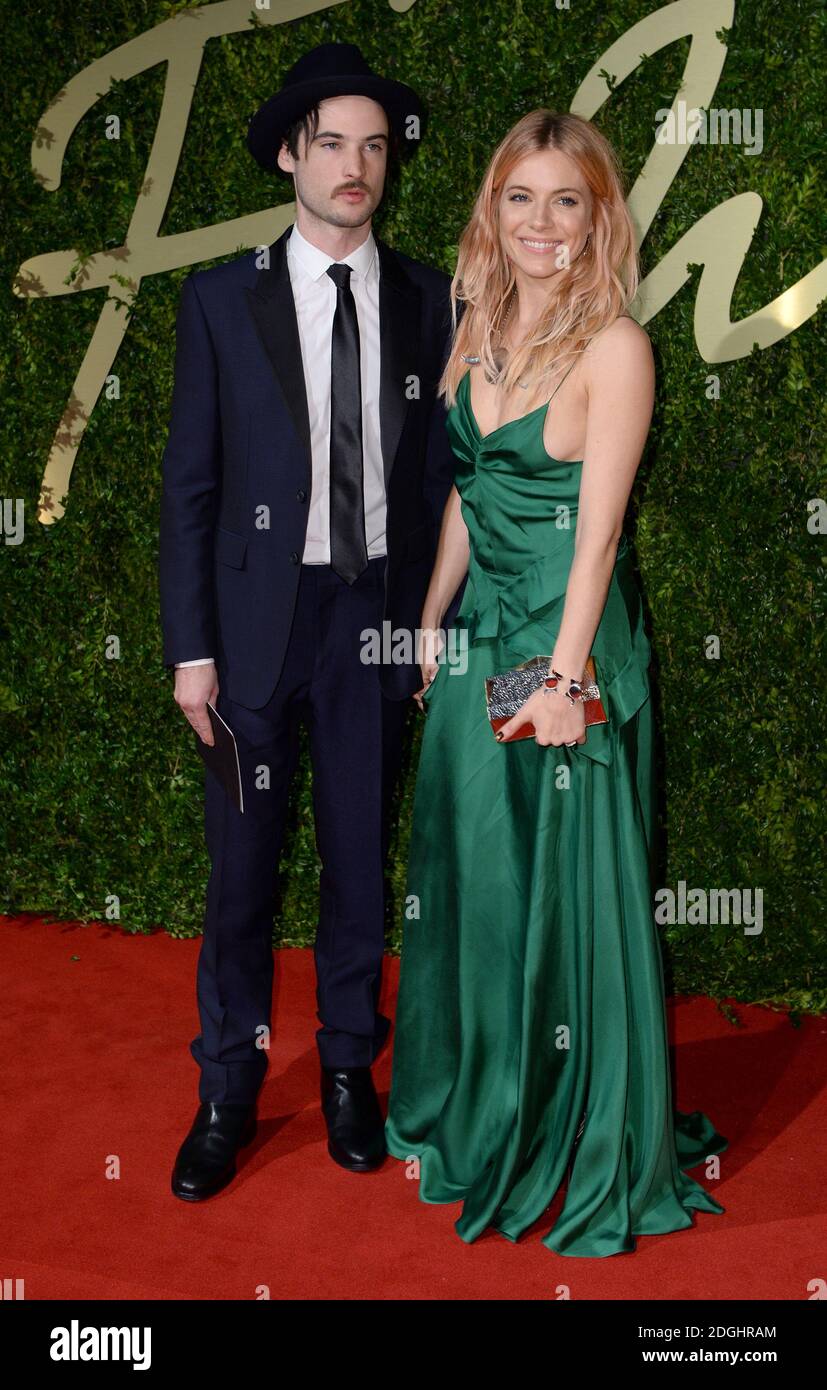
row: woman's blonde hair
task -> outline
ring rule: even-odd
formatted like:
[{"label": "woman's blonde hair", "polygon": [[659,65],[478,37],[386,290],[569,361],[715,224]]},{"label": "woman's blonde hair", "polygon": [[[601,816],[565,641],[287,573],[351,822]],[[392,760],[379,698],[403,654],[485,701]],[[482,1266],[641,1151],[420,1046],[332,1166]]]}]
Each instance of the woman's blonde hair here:
[{"label": "woman's blonde hair", "polygon": [[[529,338],[511,353],[500,385],[508,393],[520,379],[528,379],[532,397],[561,367],[577,359],[592,336],[624,312],[636,295],[640,276],[633,224],[625,203],[621,172],[612,146],[589,120],[540,108],[527,114],[510,130],[493,153],[476,198],[472,214],[460,237],[457,267],[451,284],[452,348],[437,389],[452,407],[459,383],[467,368],[461,354],[479,357],[487,371],[495,373],[491,344],[500,327],[515,280],[513,267],[501,246],[498,199],[512,168],[526,156],[545,149],[559,150],[574,160],[589,187],[593,201],[593,228],[584,252],[549,279],[549,299]],[[466,304],[458,322],[457,301]]]}]

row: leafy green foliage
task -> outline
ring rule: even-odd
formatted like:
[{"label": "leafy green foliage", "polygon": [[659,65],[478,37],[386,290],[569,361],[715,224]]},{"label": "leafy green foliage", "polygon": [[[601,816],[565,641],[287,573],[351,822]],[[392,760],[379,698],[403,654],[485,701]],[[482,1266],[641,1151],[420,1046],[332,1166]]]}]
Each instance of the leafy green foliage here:
[{"label": "leafy green foliage", "polygon": [[[202,767],[161,665],[156,576],[160,469],[172,384],[174,317],[182,271],[143,281],[116,364],[121,399],[99,400],[79,453],[64,520],[46,529],[34,519],[40,479],[56,426],[104,300],[101,291],[23,302],[9,292],[21,260],[44,251],[73,247],[80,273],[85,255],[123,243],[144,176],[166,75],[162,66],[115,86],[84,118],[69,144],[60,189],[47,193],[31,175],[28,146],[44,109],[71,74],[185,6],[148,0],[102,6],[89,0],[53,0],[46,25],[27,9],[6,4],[4,19],[16,72],[4,95],[3,166],[10,189],[0,250],[4,280],[2,496],[25,499],[26,543],[4,548],[0,579],[2,637],[0,783],[3,805],[3,909],[96,921],[116,893],[126,930],[198,934],[208,867],[201,816]],[[814,1012],[827,1004],[822,896],[824,545],[807,527],[807,499],[826,495],[823,314],[769,350],[711,368],[696,353],[692,322],[699,269],[682,291],[648,327],[659,365],[656,416],[634,493],[629,526],[636,545],[653,644],[662,818],[657,883],[764,890],[764,932],[753,938],[733,927],[674,926],[664,931],[672,987]],[[411,82],[427,99],[432,115],[423,148],[385,197],[375,229],[399,250],[453,272],[455,248],[489,154],[515,119],[538,105],[567,109],[580,80],[614,39],[652,9],[640,0],[476,6],[421,0],[401,16],[374,0],[357,0],[280,27],[257,26],[207,45],[180,166],[161,233],[169,235],[290,200],[290,185],[261,171],[244,149],[246,121],[302,51],[329,39],[357,42],[376,67]],[[815,0],[739,0],[715,106],[764,108],[764,153],[701,145],[691,150],[642,247],[644,273],[709,209],[748,189],[761,194],[764,210],[733,299],[734,320],[758,310],[824,259],[824,7]],[[645,60],[596,118],[620,152],[630,187],[653,145],[656,109],[671,102],[681,82],[688,41]],[[293,793],[276,940],[303,945],[313,940],[318,879],[306,751]],[[391,875],[395,896],[389,940],[397,947],[419,726],[415,719]],[[121,140],[104,139],[104,118],[120,116]],[[721,638],[720,660],[704,655],[708,635]],[[105,655],[112,633],[121,641],[118,660]],[[709,375],[720,379],[720,399],[707,397]]]}]

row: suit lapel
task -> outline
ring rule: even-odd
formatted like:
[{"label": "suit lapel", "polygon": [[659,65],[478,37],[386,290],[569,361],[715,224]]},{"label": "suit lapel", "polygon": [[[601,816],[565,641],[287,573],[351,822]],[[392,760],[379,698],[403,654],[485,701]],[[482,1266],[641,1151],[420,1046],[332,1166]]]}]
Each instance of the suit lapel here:
[{"label": "suit lapel", "polygon": [[380,304],[380,429],[385,481],[387,489],[402,430],[411,399],[409,393],[411,376],[418,376],[420,392],[422,388],[420,353],[420,290],[406,274],[391,247],[376,237],[380,264],[379,300]]},{"label": "suit lapel", "polygon": [[[379,293],[380,327],[380,435],[386,489],[389,481],[410,400],[408,393],[409,378],[419,372],[420,291],[405,273],[392,248],[376,237],[380,268]],[[307,458],[308,472],[311,468],[310,425],[299,332],[287,258],[288,228],[269,248],[269,268],[259,269],[254,286],[244,290],[262,343],[274,371]]]},{"label": "suit lapel", "polygon": [[269,266],[259,270],[254,286],[245,290],[260,337],[277,379],[307,457],[309,476],[311,455],[310,428],[298,325],[287,260],[286,245],[291,230],[289,226],[269,248]]}]

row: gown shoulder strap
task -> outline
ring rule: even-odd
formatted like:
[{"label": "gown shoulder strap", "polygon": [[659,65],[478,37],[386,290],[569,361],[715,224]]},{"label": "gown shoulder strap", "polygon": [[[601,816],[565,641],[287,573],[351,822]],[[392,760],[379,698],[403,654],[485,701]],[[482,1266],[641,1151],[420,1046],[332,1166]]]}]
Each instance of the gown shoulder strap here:
[{"label": "gown shoulder strap", "polygon": [[548,400],[547,405],[550,405],[555,396],[565,381],[567,377],[576,365],[579,360],[579,355],[565,372],[552,393]]}]

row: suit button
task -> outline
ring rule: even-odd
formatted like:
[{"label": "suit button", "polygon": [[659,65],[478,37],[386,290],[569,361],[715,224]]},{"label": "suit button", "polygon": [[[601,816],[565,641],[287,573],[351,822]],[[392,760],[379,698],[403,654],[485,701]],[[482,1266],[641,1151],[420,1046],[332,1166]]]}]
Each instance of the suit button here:
[{"label": "suit button", "polygon": [[301,489],[297,491],[296,498],[298,502],[303,503],[306,499],[306,491]]},{"label": "suit button", "polygon": [[293,551],[290,555],[290,561],[294,564],[298,564],[299,560],[299,556],[297,552]]}]

